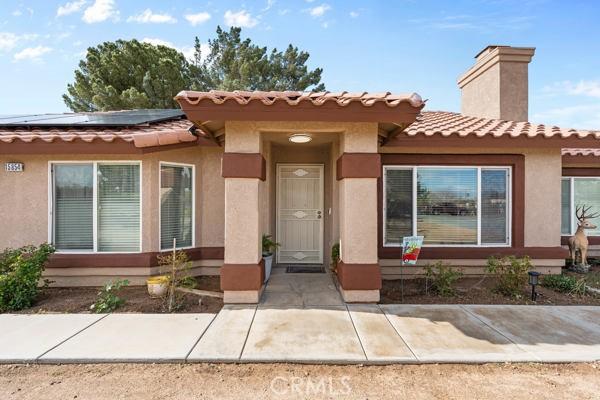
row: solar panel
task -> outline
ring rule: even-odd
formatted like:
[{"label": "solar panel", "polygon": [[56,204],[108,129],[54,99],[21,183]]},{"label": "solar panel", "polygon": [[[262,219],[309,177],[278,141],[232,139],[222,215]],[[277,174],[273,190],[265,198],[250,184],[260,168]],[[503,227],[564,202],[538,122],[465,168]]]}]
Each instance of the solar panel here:
[{"label": "solar panel", "polygon": [[33,127],[54,126],[58,127],[81,126],[129,126],[152,123],[178,118],[185,115],[180,109],[148,109],[146,110],[135,110],[104,112],[88,113],[39,114],[23,115],[10,115],[0,116],[0,126],[5,127],[13,127],[18,126]]}]

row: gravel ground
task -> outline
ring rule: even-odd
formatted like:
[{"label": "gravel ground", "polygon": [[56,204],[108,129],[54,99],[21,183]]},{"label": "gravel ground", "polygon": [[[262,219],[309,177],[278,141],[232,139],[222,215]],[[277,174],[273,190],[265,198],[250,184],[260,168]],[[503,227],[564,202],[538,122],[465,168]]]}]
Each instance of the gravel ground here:
[{"label": "gravel ground", "polygon": [[0,365],[0,399],[166,399],[307,399],[480,399],[598,399],[600,395],[600,363],[586,364],[520,364],[344,366],[273,364],[118,364],[86,365]]}]

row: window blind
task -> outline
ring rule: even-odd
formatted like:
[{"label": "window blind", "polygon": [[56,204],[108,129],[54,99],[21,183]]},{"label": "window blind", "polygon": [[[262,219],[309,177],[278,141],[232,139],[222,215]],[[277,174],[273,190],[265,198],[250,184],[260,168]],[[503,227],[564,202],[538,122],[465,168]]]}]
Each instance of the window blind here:
[{"label": "window blind", "polygon": [[505,244],[508,238],[507,231],[507,203],[508,205],[507,193],[508,171],[505,169],[481,169],[481,244]]},{"label": "window blind", "polygon": [[93,250],[93,164],[58,164],[53,166],[53,173],[54,189],[53,204],[54,232],[53,243],[58,250]]},{"label": "window blind", "polygon": [[181,166],[161,165],[160,211],[161,219],[161,250],[171,249],[173,245],[173,239],[176,239],[176,243],[177,247],[189,247],[193,245],[192,241],[193,223],[193,176],[191,167]]},{"label": "window blind", "polygon": [[129,164],[99,164],[97,172],[98,191],[97,196],[97,250],[109,252],[134,252],[140,250],[140,190],[139,165]]},{"label": "window blind", "polygon": [[413,198],[412,194],[413,186],[413,169],[387,169],[385,173],[386,197],[386,203],[385,240],[385,244],[401,244],[403,236],[411,236],[413,231],[413,221],[412,217],[413,209]]},{"label": "window blind", "polygon": [[456,245],[461,244],[477,244],[477,169],[471,168],[418,168],[417,193],[417,234],[424,236],[424,244]]}]

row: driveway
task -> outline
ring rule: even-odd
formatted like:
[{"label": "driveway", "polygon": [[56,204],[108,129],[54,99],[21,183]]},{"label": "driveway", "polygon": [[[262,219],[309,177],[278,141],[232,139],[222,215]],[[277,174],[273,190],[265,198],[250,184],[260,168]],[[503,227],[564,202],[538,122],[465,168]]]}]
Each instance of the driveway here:
[{"label": "driveway", "polygon": [[600,307],[574,306],[552,306],[404,305],[267,306],[263,304],[258,306],[225,306],[219,314],[121,314],[99,315],[71,314],[27,315],[0,315],[0,362],[78,363],[83,362],[274,362],[387,364],[392,363],[473,363],[496,362],[579,362],[600,360]]}]

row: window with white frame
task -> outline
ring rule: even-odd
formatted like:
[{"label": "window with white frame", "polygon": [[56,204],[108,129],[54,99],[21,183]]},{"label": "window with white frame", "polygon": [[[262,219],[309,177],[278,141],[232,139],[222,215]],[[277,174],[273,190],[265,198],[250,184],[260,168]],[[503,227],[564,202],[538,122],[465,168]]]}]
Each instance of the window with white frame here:
[{"label": "window with white frame", "polygon": [[[561,233],[564,235],[573,235],[577,228],[577,219],[575,214],[577,206],[581,206],[591,207],[589,213],[600,212],[600,177],[563,177],[561,184]],[[586,230],[586,234],[590,236],[600,236],[600,228],[592,230]],[[600,227],[600,217],[593,220],[594,224]]]},{"label": "window with white frame", "polygon": [[401,246],[403,236],[420,235],[424,236],[424,245],[437,246],[510,246],[510,207],[511,167],[403,166],[384,166],[383,189],[383,231],[384,246]]},{"label": "window with white frame", "polygon": [[141,207],[140,162],[57,162],[51,164],[51,186],[52,191],[51,210],[51,232],[53,245],[60,251],[91,252],[139,252],[141,247]]},{"label": "window with white frame", "polygon": [[160,236],[161,250],[172,249],[174,240],[177,248],[193,247],[194,225],[194,197],[193,193],[194,170],[193,166],[177,164],[161,163],[160,168]]}]

